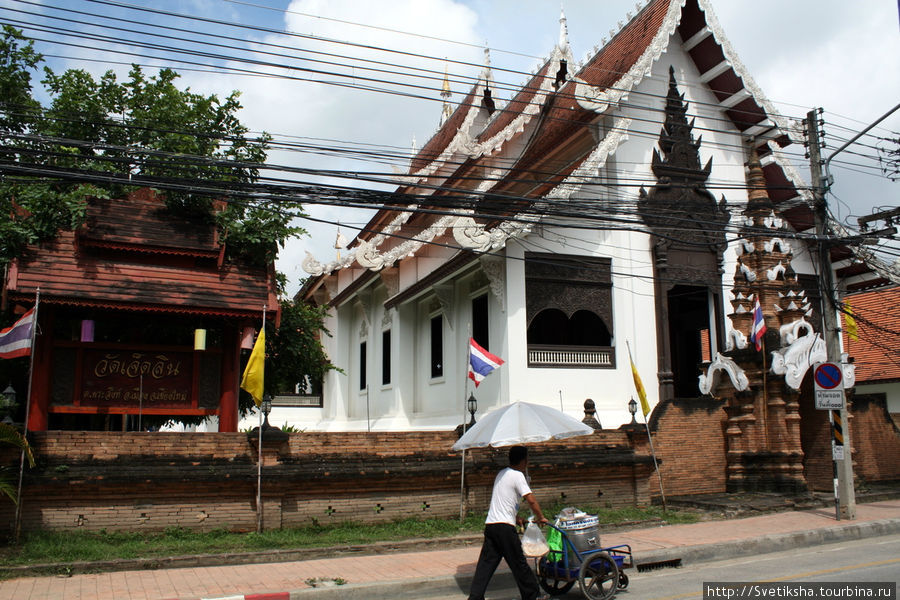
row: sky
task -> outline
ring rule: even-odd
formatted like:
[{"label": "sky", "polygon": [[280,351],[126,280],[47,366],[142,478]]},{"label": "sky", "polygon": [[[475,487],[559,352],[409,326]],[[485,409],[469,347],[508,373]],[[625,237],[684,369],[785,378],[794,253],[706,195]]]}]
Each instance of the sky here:
[{"label": "sky", "polygon": [[[458,101],[481,70],[487,45],[501,101],[548,55],[559,37],[559,0],[292,0],[0,0],[0,19],[24,30],[55,71],[75,66],[97,74],[111,69],[124,76],[130,62],[170,66],[182,74],[182,84],[199,93],[224,95],[240,89],[243,108],[238,116],[253,131],[267,131],[277,139],[330,149],[341,147],[378,152],[379,159],[362,161],[329,151],[272,151],[268,162],[304,168],[375,172],[386,181],[395,170],[404,169],[412,146],[421,147],[437,129],[441,112],[439,90],[445,71]],[[712,0],[713,10],[740,60],[774,106],[783,114],[801,120],[811,108],[824,107],[827,155],[900,102],[900,19],[896,0]],[[832,171],[836,181],[829,204],[836,218],[855,226],[855,217],[900,204],[900,182],[890,182],[876,170],[857,167],[864,159],[847,151],[876,152],[872,147],[852,147],[835,158]],[[364,210],[309,205],[308,215],[320,221],[302,220],[309,235],[289,242],[280,252],[277,268],[288,276],[288,293],[294,294],[305,274],[299,266],[307,250],[323,263],[333,259],[337,228],[350,239],[369,216]],[[574,56],[579,62],[636,10],[634,0],[562,1]],[[88,23],[124,27],[147,33],[155,24],[179,29],[153,29],[157,49],[135,49],[121,40],[139,35],[90,27]],[[86,41],[43,29],[51,16],[68,18],[65,29],[112,36],[109,42]],[[900,110],[872,132],[887,138],[900,138]],[[256,64],[241,64],[228,57],[247,56],[250,48],[270,53],[253,55]],[[204,53],[204,58],[171,52],[176,46]],[[809,171],[798,149],[800,160],[795,165],[806,179]],[[239,75],[225,65],[254,71],[258,76]],[[174,61],[173,57],[210,64],[206,67]],[[106,21],[102,16],[120,16],[130,23]],[[343,180],[340,185],[369,186],[374,184]],[[136,11],[137,6],[173,14]],[[187,20],[178,15],[193,15],[207,20]],[[190,43],[195,38],[220,46]]]}]

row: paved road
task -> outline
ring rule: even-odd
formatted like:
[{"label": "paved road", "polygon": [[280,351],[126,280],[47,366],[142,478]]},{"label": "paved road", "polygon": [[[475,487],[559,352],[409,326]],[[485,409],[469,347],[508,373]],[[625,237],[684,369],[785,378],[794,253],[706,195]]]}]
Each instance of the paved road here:
[{"label": "paved road", "polygon": [[[695,564],[680,568],[637,573],[629,570],[630,584],[628,589],[617,593],[615,600],[702,600],[705,582],[854,582],[896,582],[900,576],[900,534],[875,538],[838,543],[756,556]],[[508,600],[518,597],[515,588],[491,589],[487,600]],[[462,600],[466,595],[460,593],[423,597],[422,600]],[[564,600],[584,598],[577,585],[568,594],[558,597]],[[743,600],[766,600],[758,597],[744,597]],[[838,600],[860,600],[845,595]],[[812,600],[837,600],[818,596]]]},{"label": "paved road", "polygon": [[[77,574],[71,577],[15,575],[0,583],[0,600],[191,600],[214,598],[272,600],[412,600],[445,596],[457,600],[464,599],[481,544],[412,549],[382,554],[342,554],[295,560],[264,553],[253,554],[254,561],[231,557],[225,566],[221,562],[204,566],[180,562],[154,570],[122,565],[126,570]],[[688,566],[716,560],[758,557],[776,552],[815,547],[844,540],[873,539],[900,534],[900,502],[889,500],[858,505],[856,521],[836,522],[831,511],[821,509],[765,514],[746,518],[608,532],[603,537],[604,545],[630,544],[640,565],[679,558]],[[636,575],[628,594],[619,599],[651,597],[651,583],[665,571],[646,574],[646,584],[639,585],[645,574]],[[345,587],[310,587],[310,581],[328,581],[339,577],[349,583]],[[697,595],[701,578],[697,577],[678,594]],[[739,570],[718,575],[725,580],[736,580]],[[673,593],[667,585],[660,597]],[[850,555],[865,555],[866,551],[854,550]],[[859,598],[835,598],[829,600],[863,600]],[[900,564],[891,563],[900,573]],[[498,573],[498,584],[505,574]]]}]

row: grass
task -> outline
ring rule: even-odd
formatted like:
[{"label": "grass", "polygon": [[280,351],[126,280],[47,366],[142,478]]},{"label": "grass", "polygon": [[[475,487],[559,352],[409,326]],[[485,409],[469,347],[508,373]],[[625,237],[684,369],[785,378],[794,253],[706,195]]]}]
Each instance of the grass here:
[{"label": "grass", "polygon": [[[308,526],[290,529],[268,530],[261,533],[238,533],[221,530],[198,532],[180,528],[170,528],[160,532],[85,531],[81,532],[33,532],[25,535],[19,547],[8,546],[0,548],[0,567],[84,561],[103,561],[119,559],[154,558],[188,555],[234,553],[284,549],[326,548],[349,545],[363,545],[376,542],[431,538],[480,533],[483,527],[484,513],[468,516],[462,523],[457,519],[409,519],[377,524],[341,523],[323,525],[316,522]],[[664,512],[660,507],[615,509],[595,507],[582,507],[587,513],[598,515],[602,524],[653,520],[680,523],[697,521],[697,514],[668,511]],[[555,515],[563,506],[547,506],[546,514]]]}]

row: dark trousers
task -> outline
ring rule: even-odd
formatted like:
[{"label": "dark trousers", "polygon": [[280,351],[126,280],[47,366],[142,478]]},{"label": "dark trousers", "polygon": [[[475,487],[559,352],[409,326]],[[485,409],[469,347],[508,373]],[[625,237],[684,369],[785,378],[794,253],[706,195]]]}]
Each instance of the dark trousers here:
[{"label": "dark trousers", "polygon": [[538,597],[539,589],[537,580],[523,553],[520,540],[514,526],[503,523],[486,524],[484,532],[484,540],[470,590],[469,600],[484,600],[484,594],[491,578],[500,562],[501,558],[505,560],[515,578],[522,600],[534,600]]}]

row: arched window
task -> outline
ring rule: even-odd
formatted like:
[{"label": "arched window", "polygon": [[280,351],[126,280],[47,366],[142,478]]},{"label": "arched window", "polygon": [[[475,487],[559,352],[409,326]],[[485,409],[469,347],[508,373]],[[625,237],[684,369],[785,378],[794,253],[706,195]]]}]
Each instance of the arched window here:
[{"label": "arched window", "polygon": [[534,367],[601,368],[615,368],[615,352],[612,346],[613,330],[611,259],[606,257],[583,256],[525,252],[526,301],[528,365]]},{"label": "arched window", "polygon": [[566,317],[565,313],[557,309],[545,309],[534,318],[527,331],[527,341],[529,345],[578,346],[611,346],[611,337],[607,327],[599,316],[589,310],[579,310],[570,318]]},{"label": "arched window", "polygon": [[611,346],[611,336],[609,331],[602,319],[593,312],[586,310],[578,310],[569,320],[569,326],[570,344],[580,346]]}]

